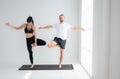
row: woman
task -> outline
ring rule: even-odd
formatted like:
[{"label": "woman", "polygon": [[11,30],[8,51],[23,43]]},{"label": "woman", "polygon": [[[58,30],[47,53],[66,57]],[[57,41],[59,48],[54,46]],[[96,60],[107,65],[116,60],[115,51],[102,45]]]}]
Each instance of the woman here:
[{"label": "woman", "polygon": [[22,26],[17,27],[8,23],[6,23],[6,26],[8,26],[16,30],[24,29],[24,30],[26,37],[27,48],[29,53],[29,56],[31,64],[30,69],[34,68],[33,59],[33,53],[32,49],[35,45],[36,46],[46,45],[46,42],[45,41],[41,39],[37,39],[36,36],[36,27],[34,26],[34,22],[32,17],[30,15],[27,20],[27,23],[20,25]]}]

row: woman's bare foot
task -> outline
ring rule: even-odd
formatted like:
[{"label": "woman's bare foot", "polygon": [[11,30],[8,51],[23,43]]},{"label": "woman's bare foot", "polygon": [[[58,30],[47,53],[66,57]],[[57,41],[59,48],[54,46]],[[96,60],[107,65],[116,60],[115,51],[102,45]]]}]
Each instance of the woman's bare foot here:
[{"label": "woman's bare foot", "polygon": [[30,67],[30,69],[33,69],[35,67],[33,63]]},{"label": "woman's bare foot", "polygon": [[34,48],[36,46],[33,44],[31,44],[32,48]]},{"label": "woman's bare foot", "polygon": [[33,48],[38,45],[36,43],[32,43],[34,44],[31,44],[32,48]]},{"label": "woman's bare foot", "polygon": [[62,65],[60,63],[59,68],[62,68]]}]

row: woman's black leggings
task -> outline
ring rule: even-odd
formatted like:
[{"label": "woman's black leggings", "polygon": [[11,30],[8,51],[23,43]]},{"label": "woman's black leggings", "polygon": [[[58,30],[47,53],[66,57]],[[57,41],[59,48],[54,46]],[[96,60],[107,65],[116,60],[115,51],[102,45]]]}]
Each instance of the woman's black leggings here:
[{"label": "woman's black leggings", "polygon": [[[27,45],[28,53],[29,51],[29,56],[31,64],[33,64],[33,55],[32,46],[31,46],[35,41],[35,37],[34,36],[30,38],[26,38]],[[41,39],[37,39],[37,46],[41,46],[46,45],[46,42],[45,41]]]}]

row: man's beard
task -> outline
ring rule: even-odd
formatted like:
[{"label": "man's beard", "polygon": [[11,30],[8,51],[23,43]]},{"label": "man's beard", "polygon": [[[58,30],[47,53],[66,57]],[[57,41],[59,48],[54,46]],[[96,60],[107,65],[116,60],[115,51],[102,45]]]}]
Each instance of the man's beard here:
[{"label": "man's beard", "polygon": [[60,20],[60,22],[64,22],[64,20]]}]

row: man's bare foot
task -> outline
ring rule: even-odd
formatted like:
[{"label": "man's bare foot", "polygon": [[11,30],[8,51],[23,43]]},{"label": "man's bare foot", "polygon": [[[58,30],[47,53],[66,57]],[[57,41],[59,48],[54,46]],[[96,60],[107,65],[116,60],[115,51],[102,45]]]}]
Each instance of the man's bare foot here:
[{"label": "man's bare foot", "polygon": [[33,69],[35,66],[32,64],[30,67],[30,69]]},{"label": "man's bare foot", "polygon": [[59,68],[62,68],[62,65],[59,65]]}]

